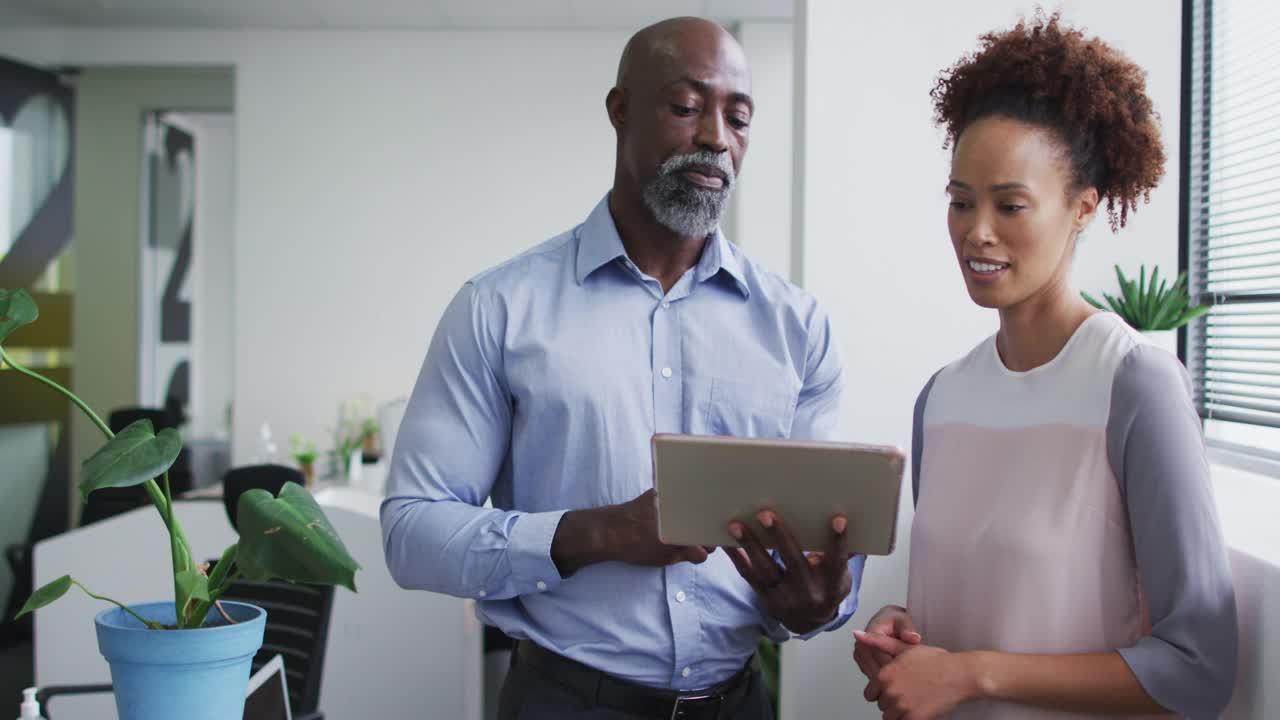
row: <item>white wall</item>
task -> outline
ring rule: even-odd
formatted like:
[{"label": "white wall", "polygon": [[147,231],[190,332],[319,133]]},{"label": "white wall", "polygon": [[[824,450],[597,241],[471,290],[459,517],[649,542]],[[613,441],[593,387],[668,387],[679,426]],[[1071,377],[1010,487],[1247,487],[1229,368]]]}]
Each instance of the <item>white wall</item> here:
[{"label": "white wall", "polygon": [[738,26],[736,34],[745,49],[752,71],[752,93],[756,106],[750,130],[750,145],[730,210],[733,215],[731,236],[754,261],[788,279],[791,273],[791,246],[792,230],[791,203],[794,61],[794,31],[791,23],[744,22]]},{"label": "white wall", "polygon": [[325,447],[341,401],[360,395],[378,403],[409,393],[440,312],[466,278],[580,222],[612,183],[613,136],[603,106],[626,35],[619,32],[478,32],[401,34],[285,35],[245,46],[237,59],[238,203],[234,462],[252,457],[258,424],[270,421],[279,439],[300,430]]},{"label": "white wall", "polygon": [[[894,3],[850,3],[843,0],[809,0],[798,4],[796,48],[800,74],[796,120],[803,134],[796,180],[802,191],[794,209],[803,234],[801,278],[830,311],[844,352],[848,387],[844,424],[856,440],[910,446],[911,411],[918,392],[935,370],[962,354],[995,329],[997,318],[969,302],[951,254],[945,223],[948,156],[942,149],[943,133],[933,126],[929,92],[939,71],[975,47],[980,32],[1010,26],[1031,4],[990,0],[958,4],[910,0]],[[879,718],[879,711],[861,698],[861,677],[851,660],[852,641],[847,629],[864,626],[871,613],[886,603],[903,603],[912,511],[906,487],[897,550],[890,558],[874,558],[868,563],[859,612],[846,629],[806,643],[788,643],[784,648],[782,718]],[[1068,21],[1083,25],[1125,52],[1149,71],[1149,91],[1162,115],[1167,151],[1176,157],[1179,110],[1180,5],[1166,1],[1167,12],[1153,12],[1153,3],[1118,3],[1105,0],[1062,2]],[[1177,166],[1171,160],[1164,183],[1120,237],[1112,237],[1104,221],[1094,223],[1077,255],[1076,283],[1087,289],[1111,288],[1111,264],[1157,263],[1172,271],[1177,261]]]},{"label": "white wall", "polygon": [[187,412],[189,417],[188,438],[226,438],[226,413],[232,401],[234,352],[234,297],[233,246],[235,238],[235,159],[234,116],[230,113],[167,113],[167,119],[193,134],[195,144],[193,242],[193,255],[189,281],[193,315],[191,344],[192,374],[191,398]]},{"label": "white wall", "polygon": [[193,437],[226,437],[226,413],[233,399],[234,382],[235,336],[234,314],[235,300],[234,268],[236,164],[235,117],[228,113],[185,113],[180,116],[194,129],[196,138],[196,192],[194,252],[198,256],[193,327],[192,353],[197,382],[192,387],[191,433]]}]

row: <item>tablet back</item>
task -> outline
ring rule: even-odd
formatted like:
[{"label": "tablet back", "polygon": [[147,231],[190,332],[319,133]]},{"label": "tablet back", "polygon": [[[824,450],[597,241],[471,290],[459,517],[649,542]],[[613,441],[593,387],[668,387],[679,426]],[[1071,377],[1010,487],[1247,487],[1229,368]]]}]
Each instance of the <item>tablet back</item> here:
[{"label": "tablet back", "polygon": [[898,509],[905,458],[901,450],[895,447],[799,441],[660,434],[652,438],[655,481],[658,497],[659,535],[665,543],[682,545],[737,545],[725,530],[728,522],[735,518],[748,523],[762,540],[771,544],[770,535],[757,524],[754,516],[759,509],[772,509],[781,515],[805,551],[822,551],[828,542],[830,517],[840,512],[849,519],[849,551],[861,554],[888,555],[894,547]]}]

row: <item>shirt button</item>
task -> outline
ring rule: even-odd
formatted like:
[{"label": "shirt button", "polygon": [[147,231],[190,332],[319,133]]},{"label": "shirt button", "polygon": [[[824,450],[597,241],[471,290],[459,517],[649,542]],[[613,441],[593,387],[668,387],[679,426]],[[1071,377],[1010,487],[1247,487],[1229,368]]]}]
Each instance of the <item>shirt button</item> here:
[{"label": "shirt button", "polygon": [[682,677],[686,678],[690,676],[691,672],[691,668],[685,666],[681,672]]},{"label": "shirt button", "polygon": [[684,603],[687,597],[684,591],[678,591],[675,596],[676,601],[679,603]]},{"label": "shirt button", "polygon": [[661,303],[661,307],[665,309],[669,308],[670,306],[670,301],[668,300],[663,300]]},{"label": "shirt button", "polygon": [[487,597],[487,592],[483,590],[479,591],[478,595],[481,599]]},{"label": "shirt button", "polygon": [[542,591],[547,589],[547,586],[545,582],[540,580],[536,582],[536,586],[538,590]]},{"label": "shirt button", "polygon": [[672,369],[669,367],[665,367],[661,369],[661,373],[662,377],[667,378],[671,378],[673,373]]}]

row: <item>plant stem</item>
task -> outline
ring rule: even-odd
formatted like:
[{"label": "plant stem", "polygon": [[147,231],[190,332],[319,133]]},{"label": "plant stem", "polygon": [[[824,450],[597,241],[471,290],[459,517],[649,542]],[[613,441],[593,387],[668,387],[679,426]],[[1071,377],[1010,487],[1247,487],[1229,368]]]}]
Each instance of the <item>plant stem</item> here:
[{"label": "plant stem", "polygon": [[161,624],[147,620],[128,607],[117,601],[112,599],[94,594],[78,581],[72,579],[71,582],[77,586],[91,598],[112,603],[131,615],[144,624],[148,629],[157,630],[162,629]]},{"label": "plant stem", "polygon": [[81,409],[98,427],[109,439],[114,435],[108,427],[92,409],[73,393],[54,381],[43,376],[15,362],[5,352],[2,346],[0,346],[0,358],[14,370],[49,386],[67,397]]},{"label": "plant stem", "polygon": [[238,569],[234,569],[234,563],[238,550],[238,542],[225,549],[221,557],[209,574],[209,601],[201,601],[196,604],[192,616],[202,622],[207,615],[210,608],[226,590],[232,580],[239,575]]},{"label": "plant stem", "polygon": [[190,564],[190,555],[184,555],[174,528],[171,491],[168,470],[163,474],[163,487],[165,504],[161,512],[165,514],[167,519],[166,524],[168,528],[174,577],[174,597],[176,622],[181,629],[189,626],[189,619],[186,611],[189,603],[184,600],[177,578],[178,574],[188,569]]},{"label": "plant stem", "polygon": [[227,624],[232,625],[237,624],[225,611],[222,606],[220,602],[215,601],[214,605],[217,609],[219,613],[227,623]]},{"label": "plant stem", "polygon": [[[0,345],[0,360],[19,373],[36,380],[50,387],[70,400],[86,414],[109,440],[114,437],[114,433],[90,407],[76,395],[56,382],[15,362]],[[181,527],[173,520],[169,501],[152,479],[148,479],[144,484],[145,489],[161,516],[171,534],[176,533],[183,547],[189,554],[190,545]]]}]

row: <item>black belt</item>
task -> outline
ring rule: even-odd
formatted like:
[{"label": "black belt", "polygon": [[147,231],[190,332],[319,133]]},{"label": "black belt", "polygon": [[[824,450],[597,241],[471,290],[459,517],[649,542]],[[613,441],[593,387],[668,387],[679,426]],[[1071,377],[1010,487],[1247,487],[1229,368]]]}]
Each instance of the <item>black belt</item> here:
[{"label": "black belt", "polygon": [[637,715],[665,720],[716,720],[729,717],[743,700],[750,685],[748,678],[753,671],[753,663],[749,663],[728,681],[702,691],[680,692],[648,687],[624,681],[552,652],[526,640],[520,640],[513,658],[518,664],[527,664],[547,674],[555,681],[574,691],[585,699],[598,705]]}]

